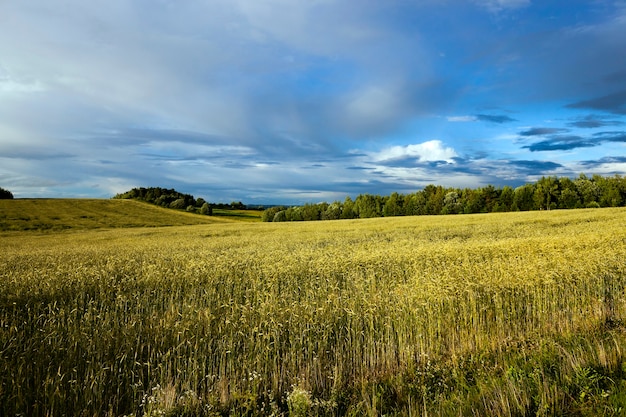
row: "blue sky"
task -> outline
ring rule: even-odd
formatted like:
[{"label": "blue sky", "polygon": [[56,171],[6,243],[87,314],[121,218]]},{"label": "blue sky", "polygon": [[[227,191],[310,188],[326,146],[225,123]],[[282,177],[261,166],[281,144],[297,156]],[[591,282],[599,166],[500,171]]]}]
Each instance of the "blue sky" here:
[{"label": "blue sky", "polygon": [[0,3],[0,187],[11,190],[16,197],[108,197],[135,187],[164,186],[217,202],[272,203],[294,204],[338,200],[364,193],[414,192],[429,184],[459,187],[519,185],[549,175],[576,177],[580,174],[626,175],[626,0],[563,1],[535,0],[130,0],[88,1],[7,0]]}]

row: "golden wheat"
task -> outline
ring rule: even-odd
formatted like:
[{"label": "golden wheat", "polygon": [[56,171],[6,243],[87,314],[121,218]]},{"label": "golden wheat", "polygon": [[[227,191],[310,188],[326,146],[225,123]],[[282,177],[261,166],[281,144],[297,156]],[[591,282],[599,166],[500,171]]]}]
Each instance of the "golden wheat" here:
[{"label": "golden wheat", "polygon": [[[625,316],[626,244],[624,208],[483,215],[389,218],[330,222],[267,224],[218,224],[161,228],[105,230],[48,234],[4,233],[0,246],[0,335],[0,409],[9,414],[157,415],[161,412],[256,414],[379,414],[383,412],[447,414],[446,404],[476,404],[466,411],[514,415],[567,405],[568,396],[557,390],[542,368],[534,374],[516,360],[538,354],[560,357],[573,374],[595,362],[612,369],[623,365],[619,331],[611,333],[613,338],[581,347],[579,353],[563,348],[567,341],[609,324],[619,326]],[[493,374],[479,378],[485,368]]]}]

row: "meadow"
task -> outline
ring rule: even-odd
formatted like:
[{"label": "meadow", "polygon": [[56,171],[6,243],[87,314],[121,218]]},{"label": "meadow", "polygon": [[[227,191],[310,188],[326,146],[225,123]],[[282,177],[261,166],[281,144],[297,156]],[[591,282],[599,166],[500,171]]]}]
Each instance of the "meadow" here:
[{"label": "meadow", "polygon": [[58,416],[254,415],[400,415],[427,416],[506,415],[624,415],[626,411],[626,230],[626,208],[468,215],[403,217],[292,223],[250,223],[211,219],[209,223],[153,227],[89,227],[84,225],[66,230],[13,230],[6,226],[0,237],[0,415]]}]

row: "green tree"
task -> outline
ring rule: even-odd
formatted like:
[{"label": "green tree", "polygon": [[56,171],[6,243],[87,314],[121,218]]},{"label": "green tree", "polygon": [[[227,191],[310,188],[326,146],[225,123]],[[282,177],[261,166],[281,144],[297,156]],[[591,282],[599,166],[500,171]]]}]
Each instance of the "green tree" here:
[{"label": "green tree", "polygon": [[210,205],[206,202],[204,202],[201,207],[199,213],[205,215],[212,215],[212,209]]},{"label": "green tree", "polygon": [[529,211],[535,208],[534,202],[535,184],[526,184],[516,188],[514,191],[513,210],[525,211]]},{"label": "green tree", "polygon": [[175,209],[183,209],[187,206],[184,198],[180,198],[176,200],[175,200],[169,204],[169,207]]},{"label": "green tree", "polygon": [[407,215],[418,215],[426,213],[426,201],[423,192],[419,191],[404,198],[404,213]]},{"label": "green tree", "polygon": [[333,202],[332,204],[328,205],[328,206],[325,211],[321,213],[321,219],[324,220],[336,220],[341,218],[342,211],[342,207],[340,202]]},{"label": "green tree", "polygon": [[287,221],[286,214],[286,210],[280,210],[274,215],[273,222],[282,222]]},{"label": "green tree", "polygon": [[302,216],[302,220],[307,221],[313,221],[321,219],[321,213],[325,211],[328,205],[327,203],[313,204],[308,203],[301,207]]},{"label": "green tree", "polygon": [[427,185],[423,190],[426,200],[426,214],[434,215],[441,214],[443,207],[443,202],[445,194],[445,189],[441,186]]},{"label": "green tree", "polygon": [[461,212],[463,207],[462,206],[461,199],[457,191],[450,191],[445,195],[443,205],[442,214],[457,214]]},{"label": "green tree", "polygon": [[356,197],[354,206],[354,210],[359,218],[366,218],[379,217],[381,216],[380,197],[369,194],[362,194]]},{"label": "green tree", "polygon": [[542,177],[536,184],[535,193],[534,197],[535,197],[536,206],[541,209],[549,210],[556,207],[556,201],[558,201],[558,197],[559,183],[557,178],[553,176],[548,177]]},{"label": "green tree", "polygon": [[600,206],[605,207],[617,207],[622,205],[622,199],[619,187],[619,182],[615,178],[609,177],[602,177],[598,175],[594,175],[593,180],[598,187],[600,191],[599,202]]},{"label": "green tree", "polygon": [[396,192],[393,192],[386,200],[384,205],[382,211],[383,216],[387,217],[396,216],[404,215],[403,206],[404,197],[400,195]]},{"label": "green tree", "polygon": [[261,217],[263,222],[272,222],[276,213],[277,213],[282,210],[286,210],[286,207],[282,206],[274,206],[264,210]]},{"label": "green tree", "polygon": [[561,189],[558,201],[558,207],[565,209],[571,209],[581,207],[580,197],[579,196],[574,183],[571,179],[565,177],[560,179],[560,189]]},{"label": "green tree", "polygon": [[484,207],[483,212],[492,212],[496,211],[496,207],[499,202],[499,196],[500,192],[492,185],[488,185],[479,190],[482,194],[484,203]]},{"label": "green tree", "polygon": [[289,207],[285,212],[287,220],[288,221],[302,221],[304,220],[303,216],[303,212],[302,208],[297,206],[292,206],[294,207]]},{"label": "green tree", "polygon": [[514,200],[514,191],[510,186],[506,186],[502,188],[499,199],[499,211],[507,212],[512,211],[513,204]]},{"label": "green tree", "polygon": [[230,208],[234,209],[243,210],[247,207],[241,202],[242,201],[236,202],[234,201],[230,203]]},{"label": "green tree", "polygon": [[574,181],[577,191],[581,198],[583,206],[586,207],[594,206],[593,202],[594,203],[598,203],[601,194],[601,190],[596,183],[588,178],[584,174],[580,174],[579,178]]},{"label": "green tree", "polygon": [[346,197],[343,204],[341,215],[341,219],[352,219],[357,217],[354,210],[354,201],[349,197],[351,196],[346,196]]},{"label": "green tree", "polygon": [[468,214],[475,213],[479,213],[485,211],[485,205],[484,196],[482,192],[478,190],[468,189],[463,190],[464,209],[464,213]]}]

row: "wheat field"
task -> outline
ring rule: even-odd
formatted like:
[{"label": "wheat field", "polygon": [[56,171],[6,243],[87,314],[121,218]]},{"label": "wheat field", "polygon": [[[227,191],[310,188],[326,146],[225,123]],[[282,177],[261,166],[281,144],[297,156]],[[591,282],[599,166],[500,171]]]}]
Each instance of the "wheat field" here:
[{"label": "wheat field", "polygon": [[625,208],[451,216],[426,216],[302,223],[248,223],[226,222],[170,227],[101,228],[50,232],[2,232],[0,243],[0,415],[58,416],[253,415],[624,415],[626,408],[626,299],[626,212]]}]

